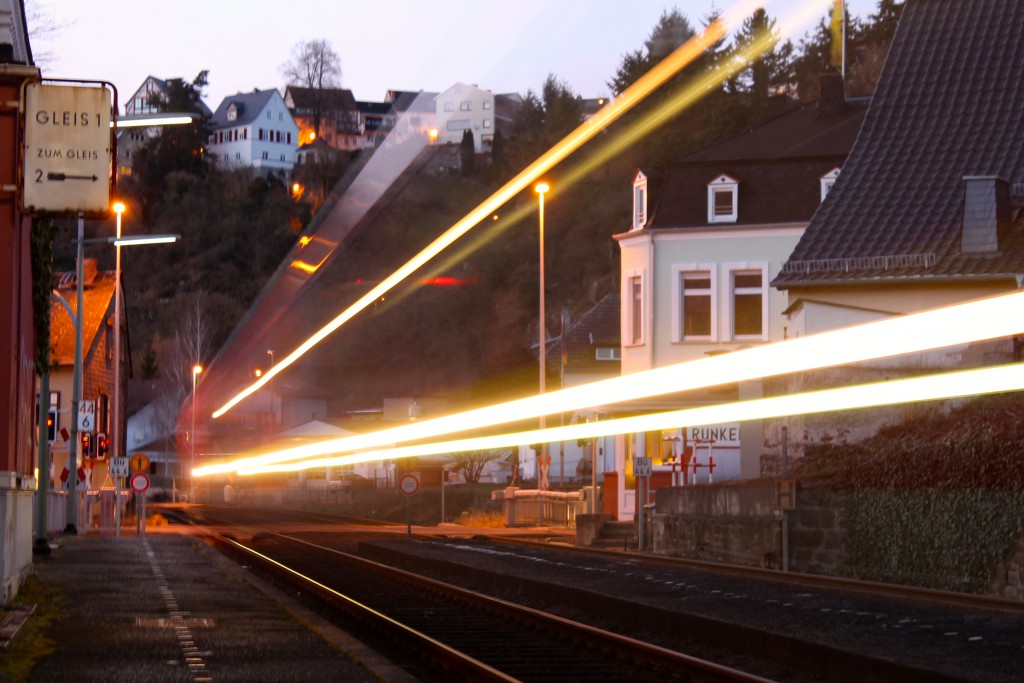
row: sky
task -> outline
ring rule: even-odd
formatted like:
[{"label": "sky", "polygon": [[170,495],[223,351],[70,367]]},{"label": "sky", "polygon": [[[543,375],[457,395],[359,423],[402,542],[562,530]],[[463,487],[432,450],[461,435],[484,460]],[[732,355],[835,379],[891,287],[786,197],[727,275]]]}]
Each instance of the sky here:
[{"label": "sky", "polygon": [[[282,68],[301,41],[326,39],[341,59],[341,85],[361,101],[382,101],[388,89],[440,92],[459,81],[499,93],[537,91],[551,73],[584,98],[611,95],[608,84],[626,53],[640,49],[665,9],[678,8],[697,28],[711,8],[728,9],[731,0],[517,0],[503,4],[492,0],[302,0],[294,4],[268,0],[181,0],[171,3],[148,0],[26,0],[31,45],[43,77],[113,82],[122,106],[147,77],[192,79],[202,70],[210,71],[205,100],[212,110],[228,95],[285,86]],[[766,3],[767,12],[779,21],[802,8],[811,8],[809,20],[794,30],[798,39],[829,11],[830,0],[774,0]],[[878,0],[847,0],[850,14],[864,18],[875,11]],[[47,33],[36,29],[48,23],[57,28]]]}]

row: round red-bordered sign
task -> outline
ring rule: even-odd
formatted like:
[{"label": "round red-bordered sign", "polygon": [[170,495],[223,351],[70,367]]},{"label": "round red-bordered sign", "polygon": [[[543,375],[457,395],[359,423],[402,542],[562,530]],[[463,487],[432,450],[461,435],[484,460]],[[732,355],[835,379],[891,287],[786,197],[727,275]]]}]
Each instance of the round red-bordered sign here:
[{"label": "round red-bordered sign", "polygon": [[418,492],[420,484],[418,476],[412,473],[408,473],[401,476],[399,480],[399,487],[402,492],[407,495],[412,495]]},{"label": "round red-bordered sign", "polygon": [[130,478],[129,485],[132,491],[136,493],[142,493],[149,489],[150,484],[150,480],[148,475],[144,473],[135,473]]}]

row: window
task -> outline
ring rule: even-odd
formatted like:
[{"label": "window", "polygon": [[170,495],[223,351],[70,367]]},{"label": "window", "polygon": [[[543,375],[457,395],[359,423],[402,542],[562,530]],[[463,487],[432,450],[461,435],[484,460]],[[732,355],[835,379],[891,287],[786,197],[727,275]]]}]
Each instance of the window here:
[{"label": "window", "polygon": [[262,159],[264,160],[268,160],[269,156],[269,154],[267,151],[263,151],[262,154]]},{"label": "window", "polygon": [[820,201],[823,202],[831,190],[839,175],[840,169],[837,167],[820,177]]},{"label": "window", "polygon": [[248,138],[247,134],[248,130],[247,128],[246,128],[242,130],[242,138],[243,140],[247,140]]},{"label": "window", "polygon": [[443,106],[444,113],[445,112],[452,112],[455,110],[454,106],[454,102],[445,102]]},{"label": "window", "polygon": [[731,335],[733,339],[767,340],[766,320],[767,316],[767,264],[727,264],[728,280],[730,292]]},{"label": "window", "polygon": [[642,274],[627,274],[625,281],[626,292],[624,298],[626,305],[626,328],[623,337],[628,345],[642,345],[644,341],[644,327],[643,323],[644,313],[644,303],[643,280]]},{"label": "window", "polygon": [[467,101],[461,101],[459,107],[460,111],[471,111],[471,102]]},{"label": "window", "polygon": [[491,119],[484,119],[482,123],[482,127],[485,129],[490,129],[491,127]]},{"label": "window", "polygon": [[235,156],[235,160],[237,161],[241,161],[241,154],[240,152],[236,152]]},{"label": "window", "polygon": [[637,230],[643,228],[647,221],[647,177],[642,173],[638,172],[633,183],[634,189],[633,222],[632,229]]},{"label": "window", "polygon": [[482,108],[485,110],[489,110],[493,107],[491,101],[484,101],[482,104]]},{"label": "window", "polygon": [[672,342],[712,342],[718,340],[717,325],[717,292],[716,288],[717,264],[677,264],[673,268],[673,284],[672,299],[673,319]]},{"label": "window", "polygon": [[471,126],[471,122],[467,119],[461,119],[457,120],[452,120],[448,121],[446,127],[448,131],[460,131],[469,129]]},{"label": "window", "polygon": [[262,140],[261,141],[265,139],[265,133],[263,128],[259,128],[258,131],[258,140]]},{"label": "window", "polygon": [[291,144],[292,143],[292,139],[291,132],[288,132],[287,135],[287,144]]},{"label": "window", "polygon": [[738,218],[738,181],[730,176],[724,174],[711,181],[708,185],[708,223],[736,222]]},{"label": "window", "polygon": [[621,360],[621,353],[619,348],[615,347],[599,347],[595,349],[595,359],[599,361],[617,361]]}]

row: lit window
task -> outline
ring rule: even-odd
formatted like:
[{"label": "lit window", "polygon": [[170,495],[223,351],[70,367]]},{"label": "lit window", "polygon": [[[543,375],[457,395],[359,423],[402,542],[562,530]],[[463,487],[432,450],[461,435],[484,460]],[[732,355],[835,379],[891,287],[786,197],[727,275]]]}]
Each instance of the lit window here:
[{"label": "lit window", "polygon": [[823,202],[831,190],[839,175],[840,169],[837,167],[820,177],[820,201]]},{"label": "lit window", "polygon": [[727,264],[731,301],[731,333],[734,340],[767,340],[766,322],[767,318],[767,264]]},{"label": "lit window", "polygon": [[708,184],[708,223],[731,222],[736,222],[738,218],[738,181],[730,176],[722,174]]}]

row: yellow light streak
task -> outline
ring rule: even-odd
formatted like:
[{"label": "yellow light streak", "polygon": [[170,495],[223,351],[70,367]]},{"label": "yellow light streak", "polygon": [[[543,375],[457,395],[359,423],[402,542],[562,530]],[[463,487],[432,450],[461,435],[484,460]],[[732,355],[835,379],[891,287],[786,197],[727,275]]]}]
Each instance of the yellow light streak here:
[{"label": "yellow light streak", "polygon": [[660,395],[931,350],[1024,333],[1024,291],[850,327],[644,371],[375,432],[325,441],[197,468],[195,477],[286,461],[385,446],[553,414]]},{"label": "yellow light streak", "polygon": [[745,0],[677,49],[626,89],[610,104],[604,107],[550,149],[420,252],[282,359],[271,371],[236,395],[212,414],[213,419],[219,418],[240,402],[254,393],[358,313],[388,292],[535,181],[628,111],[719,40],[725,37],[730,29],[763,3],[757,0]]},{"label": "yellow light streak", "polygon": [[240,469],[237,474],[250,475],[296,471],[319,467],[349,465],[371,461],[523,446],[531,444],[603,437],[612,435],[756,420],[946,399],[967,396],[1024,390],[1024,364],[1013,364],[974,370],[960,371],[907,379],[895,380],[774,397],[551,428],[369,451],[344,456]]}]

